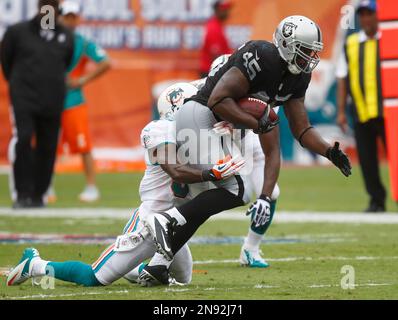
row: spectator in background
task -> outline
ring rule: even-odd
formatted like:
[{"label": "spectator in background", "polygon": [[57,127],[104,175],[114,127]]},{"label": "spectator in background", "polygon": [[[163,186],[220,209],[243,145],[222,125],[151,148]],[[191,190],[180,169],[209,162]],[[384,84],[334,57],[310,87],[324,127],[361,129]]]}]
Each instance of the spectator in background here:
[{"label": "spectator in background", "polygon": [[59,11],[59,0],[39,0],[39,13],[29,21],[10,26],[5,33],[0,51],[2,68],[6,79],[9,84],[9,89],[12,105],[14,128],[9,150],[9,159],[12,165],[12,170],[10,176],[10,186],[15,209],[44,207],[43,197],[49,186],[52,177],[57,147],[60,123],[66,91],[66,74],[73,57],[73,34],[67,29],[56,22]]},{"label": "spectator in background", "polygon": [[[87,183],[84,191],[80,194],[79,199],[84,202],[93,202],[99,200],[100,194],[96,185],[94,160],[92,154],[92,145],[88,122],[88,110],[82,90],[84,86],[104,74],[110,67],[110,61],[105,51],[93,42],[88,40],[78,33],[75,32],[75,49],[72,63],[68,77],[68,90],[62,117],[61,147],[67,146],[69,152],[73,154],[81,154]],[[80,21],[80,6],[75,2],[66,0],[61,5],[61,21],[63,25],[75,31]],[[86,72],[86,66],[88,61],[92,61],[97,65],[92,71]]]},{"label": "spectator in background", "polygon": [[360,31],[349,36],[345,45],[345,51],[341,58],[337,68],[338,88],[338,124],[344,132],[347,132],[348,126],[346,114],[346,106],[348,93],[352,99],[352,114],[354,122],[354,131],[360,164],[367,191],[370,197],[369,207],[364,212],[385,212],[386,191],[380,179],[377,141],[380,137],[385,145],[385,132],[383,112],[380,66],[379,47],[380,34],[378,30],[378,23],[376,5],[373,1],[362,1],[357,10],[361,27]]},{"label": "spectator in background", "polygon": [[224,23],[228,20],[232,6],[232,2],[228,0],[217,0],[214,5],[214,10],[215,14],[208,22],[206,26],[204,41],[203,46],[201,52],[201,61],[200,66],[201,78],[207,77],[209,71],[212,63],[216,58],[222,55],[232,53],[232,50],[229,45],[225,32],[224,27]]}]

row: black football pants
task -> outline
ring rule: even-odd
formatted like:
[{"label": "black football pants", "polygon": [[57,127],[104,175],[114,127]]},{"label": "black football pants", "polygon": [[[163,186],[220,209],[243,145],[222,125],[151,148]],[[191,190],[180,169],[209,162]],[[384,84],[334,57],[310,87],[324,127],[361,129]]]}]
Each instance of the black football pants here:
[{"label": "black football pants", "polygon": [[13,110],[14,121],[13,136],[9,150],[9,159],[12,164],[12,171],[10,184],[12,189],[13,195],[19,200],[30,199],[34,201],[40,201],[50,185],[52,177],[56,155],[62,110],[59,112],[39,112],[22,105],[14,105]]},{"label": "black football pants", "polygon": [[370,197],[370,203],[384,207],[386,199],[386,191],[382,183],[380,176],[377,143],[378,138],[381,138],[385,147],[386,141],[384,121],[382,118],[377,118],[364,123],[357,123],[354,125],[354,129],[360,165],[366,188],[367,191]]}]

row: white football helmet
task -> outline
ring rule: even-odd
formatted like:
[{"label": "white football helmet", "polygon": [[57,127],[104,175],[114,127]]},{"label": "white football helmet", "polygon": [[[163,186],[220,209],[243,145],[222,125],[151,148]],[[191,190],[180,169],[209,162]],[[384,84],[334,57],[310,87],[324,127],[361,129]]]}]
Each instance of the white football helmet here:
[{"label": "white football helmet", "polygon": [[185,99],[189,98],[198,93],[198,89],[190,83],[178,83],[169,87],[163,91],[158,100],[158,111],[161,119],[174,120],[174,115],[184,103]]},{"label": "white football helmet", "polygon": [[294,74],[300,74],[301,72],[310,73],[314,70],[320,61],[319,54],[323,49],[322,33],[318,25],[307,17],[296,15],[285,18],[278,26],[274,34],[274,45],[278,48],[280,55],[288,64],[289,71]]}]

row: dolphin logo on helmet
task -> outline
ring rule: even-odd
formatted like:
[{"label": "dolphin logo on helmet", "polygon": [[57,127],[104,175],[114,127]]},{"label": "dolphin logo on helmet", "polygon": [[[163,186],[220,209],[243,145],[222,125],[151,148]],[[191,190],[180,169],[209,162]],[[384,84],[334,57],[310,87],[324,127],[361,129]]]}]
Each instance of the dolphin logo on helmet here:
[{"label": "dolphin logo on helmet", "polygon": [[174,120],[174,116],[176,112],[178,112],[179,108],[183,106],[185,100],[191,97],[197,93],[198,89],[190,83],[178,83],[169,87],[163,91],[158,100],[158,105],[157,103],[159,114],[161,119]]}]

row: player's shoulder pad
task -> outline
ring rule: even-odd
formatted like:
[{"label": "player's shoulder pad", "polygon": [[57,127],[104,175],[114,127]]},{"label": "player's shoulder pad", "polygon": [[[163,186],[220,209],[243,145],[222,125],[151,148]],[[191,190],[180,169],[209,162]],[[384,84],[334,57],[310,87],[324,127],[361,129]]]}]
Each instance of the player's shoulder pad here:
[{"label": "player's shoulder pad", "polygon": [[273,43],[266,41],[256,41],[255,43],[256,51],[257,49],[261,60],[269,62],[271,65],[275,63],[275,64],[279,65],[280,56],[279,52],[277,48]]},{"label": "player's shoulder pad", "polygon": [[175,132],[175,122],[167,120],[158,120],[150,122],[142,131],[141,134],[141,145],[146,149],[152,149],[157,147],[160,145],[170,143],[176,143]]},{"label": "player's shoulder pad", "polygon": [[253,41],[249,41],[242,49],[244,50],[243,52],[247,51],[252,53],[259,62],[263,71],[267,70],[267,74],[271,74],[280,72],[280,55],[278,50],[274,44],[270,42],[263,40],[257,40]]}]

